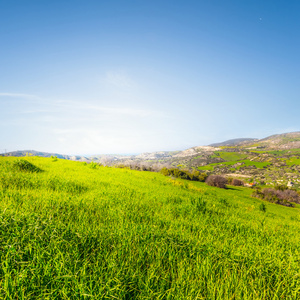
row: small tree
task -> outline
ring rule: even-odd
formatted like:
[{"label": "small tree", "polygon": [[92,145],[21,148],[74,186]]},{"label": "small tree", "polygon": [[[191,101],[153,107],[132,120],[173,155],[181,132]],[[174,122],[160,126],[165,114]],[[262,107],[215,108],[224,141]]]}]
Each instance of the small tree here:
[{"label": "small tree", "polygon": [[243,181],[240,180],[235,178],[235,179],[232,180],[231,184],[234,186],[243,186],[244,185]]},{"label": "small tree", "polygon": [[222,176],[218,175],[211,175],[207,177],[206,181],[205,181],[208,185],[217,187],[222,188],[226,188],[227,180],[227,179]]}]

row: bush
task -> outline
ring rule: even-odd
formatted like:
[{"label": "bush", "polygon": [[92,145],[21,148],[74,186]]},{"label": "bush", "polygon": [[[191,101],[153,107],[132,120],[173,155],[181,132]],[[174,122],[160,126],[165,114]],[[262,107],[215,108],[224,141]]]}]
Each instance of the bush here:
[{"label": "bush", "polygon": [[201,173],[198,171],[194,170],[191,172],[183,170],[180,170],[176,168],[171,168],[169,169],[165,167],[163,168],[162,168],[160,172],[164,175],[167,176],[172,176],[178,178],[194,181],[199,181],[204,182],[207,177],[207,174],[205,173]]},{"label": "bush", "polygon": [[288,187],[286,185],[282,184],[280,185],[276,185],[275,188],[276,190],[283,191],[288,189]]},{"label": "bush", "polygon": [[57,156],[55,156],[51,155],[52,161],[54,162],[58,160]]},{"label": "bush", "polygon": [[170,175],[169,170],[170,169],[168,169],[165,167],[160,170],[161,174],[163,174],[165,176],[169,176]]},{"label": "bush", "polygon": [[227,180],[227,179],[219,175],[211,175],[207,177],[206,181],[205,181],[208,185],[217,187],[222,188],[226,188]]},{"label": "bush", "polygon": [[130,169],[129,166],[122,164],[118,164],[113,167],[117,168],[126,169]]},{"label": "bush", "polygon": [[235,178],[229,177],[227,177],[227,181],[229,185],[230,184],[231,185],[234,179]]},{"label": "bush", "polygon": [[274,203],[286,206],[292,207],[294,206],[292,202],[296,203],[300,203],[300,196],[296,191],[287,189],[287,190],[278,190],[270,188],[268,188],[261,190],[257,190],[253,192],[252,196],[255,197]]},{"label": "bush", "polygon": [[95,169],[103,165],[99,164],[101,163],[97,163],[92,161],[92,162],[89,163],[89,167],[92,169]]},{"label": "bush", "polygon": [[232,180],[231,184],[234,186],[243,186],[244,185],[243,181],[240,180],[235,178],[235,179]]},{"label": "bush", "polygon": [[201,173],[198,178],[199,178],[200,183],[201,182],[205,182],[206,178],[207,180],[208,175],[205,173]]},{"label": "bush", "polygon": [[42,170],[33,164],[26,160],[22,159],[19,159],[13,162],[13,167],[18,170],[20,171],[31,172],[41,172]]},{"label": "bush", "polygon": [[265,212],[266,212],[266,205],[263,203],[262,202],[259,206],[259,210]]}]

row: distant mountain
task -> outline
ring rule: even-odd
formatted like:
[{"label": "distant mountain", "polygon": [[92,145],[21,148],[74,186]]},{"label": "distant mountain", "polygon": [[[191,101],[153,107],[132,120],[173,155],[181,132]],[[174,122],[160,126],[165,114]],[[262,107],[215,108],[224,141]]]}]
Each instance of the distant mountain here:
[{"label": "distant mountain", "polygon": [[208,174],[219,174],[233,178],[238,178],[244,181],[250,180],[260,183],[265,183],[269,185],[284,184],[292,184],[300,190],[300,132],[290,132],[292,133],[277,134],[262,139],[246,138],[241,138],[229,140],[219,143],[215,143],[208,146],[197,146],[181,151],[164,151],[127,155],[113,154],[86,156],[77,156],[63,155],[56,153],[41,152],[32,150],[16,151],[0,154],[2,156],[35,156],[48,157],[55,156],[58,158],[76,161],[93,162],[99,163],[105,166],[113,166],[138,170],[159,171],[163,168],[177,168],[181,170],[195,170]]},{"label": "distant mountain", "polygon": [[86,157],[80,156],[76,156],[64,155],[56,153],[51,153],[38,151],[32,150],[20,150],[22,151],[17,150],[19,151],[14,151],[0,154],[0,156],[14,156],[16,157],[33,156],[47,157],[56,156],[57,158],[64,159],[78,161],[88,161],[90,160]]},{"label": "distant mountain", "polygon": [[272,135],[268,137],[258,140],[255,142],[255,146],[262,148],[278,150],[286,150],[300,148],[300,133],[299,131],[297,132],[293,132],[280,134]]},{"label": "distant mountain", "polygon": [[220,143],[215,143],[208,146],[215,147],[222,147],[226,146],[235,147],[235,146],[240,147],[262,148],[276,150],[284,150],[300,148],[300,132],[289,132],[291,133],[276,134],[262,139],[246,138],[241,138],[228,140]]},{"label": "distant mountain", "polygon": [[172,156],[178,158],[182,157],[197,156],[205,153],[206,154],[210,155],[214,153],[213,152],[218,150],[219,149],[211,146],[196,146],[198,147],[193,147],[180,152]]},{"label": "distant mountain", "polygon": [[231,146],[239,146],[248,143],[253,142],[258,140],[259,139],[251,138],[238,138],[236,139],[231,139],[223,142],[210,144],[209,146],[214,147]]},{"label": "distant mountain", "polygon": [[222,148],[222,151],[238,152],[244,150],[248,151],[252,149],[277,150],[286,150],[300,148],[300,132],[292,132],[290,133],[278,134],[267,137],[263,139],[247,138],[240,138],[228,140],[223,142],[210,144],[209,146],[197,146],[181,151],[163,151],[137,154],[133,155],[122,155],[110,154],[102,155],[80,156],[74,156],[30,150],[15,151],[0,154],[0,156],[14,156],[18,157],[27,156],[35,156],[48,157],[55,156],[58,158],[76,161],[81,161],[90,162],[92,161],[108,165],[143,163],[154,164],[158,163],[171,165],[175,167],[178,166],[196,167],[218,162],[222,161],[222,158],[213,154],[217,151],[221,151],[221,147],[231,147],[227,149]]}]

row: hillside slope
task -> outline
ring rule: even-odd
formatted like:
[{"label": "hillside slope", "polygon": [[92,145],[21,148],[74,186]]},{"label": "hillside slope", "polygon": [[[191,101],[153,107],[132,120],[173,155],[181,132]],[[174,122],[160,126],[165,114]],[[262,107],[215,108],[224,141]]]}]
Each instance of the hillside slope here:
[{"label": "hillside slope", "polygon": [[257,141],[255,142],[256,146],[261,147],[263,147],[267,149],[271,149],[284,150],[291,149],[300,148],[300,132],[293,132],[289,133],[286,133],[273,135]]},{"label": "hillside slope", "polygon": [[66,155],[55,153],[44,152],[40,151],[32,150],[20,150],[16,151],[13,151],[5,153],[1,153],[0,156],[11,156],[15,157],[34,156],[47,157],[56,156],[57,158],[70,160],[79,161],[90,161],[87,157],[81,156],[75,156]]},{"label": "hillside slope", "polygon": [[236,138],[238,139],[233,139],[222,142],[210,144],[209,146],[215,147],[228,146],[240,146],[244,144],[253,143],[253,142],[258,140],[259,139],[249,138]]},{"label": "hillside slope", "polygon": [[197,146],[181,151],[164,151],[131,155],[96,155],[88,157],[63,155],[32,151],[20,151],[7,153],[6,156],[19,156],[34,155],[50,157],[51,155],[70,160],[91,162],[93,161],[108,166],[114,166],[127,167],[133,169],[159,171],[164,167],[193,170],[204,172],[208,174],[220,174],[230,177],[237,177],[246,181],[253,181],[258,183],[270,185],[285,184],[291,184],[300,189],[300,132],[292,132],[294,133],[277,134],[260,140],[248,139],[236,139],[214,144],[219,147],[207,146]]},{"label": "hillside slope", "polygon": [[207,186],[203,183],[187,182],[165,177],[157,173],[102,167],[92,164],[47,158],[27,157],[26,161],[32,164],[31,169],[27,164],[18,162],[17,158],[1,158],[0,159],[0,242],[0,281],[0,294],[3,299],[218,299],[297,299],[299,294],[300,272],[298,260],[300,236],[296,234],[300,229],[299,208],[288,208],[265,202],[266,212],[260,210],[261,201],[250,197],[251,190],[243,187],[223,190]]}]

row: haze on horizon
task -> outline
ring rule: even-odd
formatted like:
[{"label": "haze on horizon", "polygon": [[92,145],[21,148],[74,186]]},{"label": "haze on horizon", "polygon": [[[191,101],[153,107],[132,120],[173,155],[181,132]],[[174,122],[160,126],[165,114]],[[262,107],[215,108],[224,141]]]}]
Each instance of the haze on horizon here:
[{"label": "haze on horizon", "polygon": [[26,1],[0,1],[0,142],[0,148],[9,151],[30,149],[67,154],[136,153],[166,150],[182,150],[193,146],[204,145],[236,138],[262,138],[274,134],[299,130],[300,92],[299,78],[300,62],[300,21],[299,16],[300,2],[295,0],[287,1],[272,0],[184,1],[90,1],[41,1],[30,0]]}]

